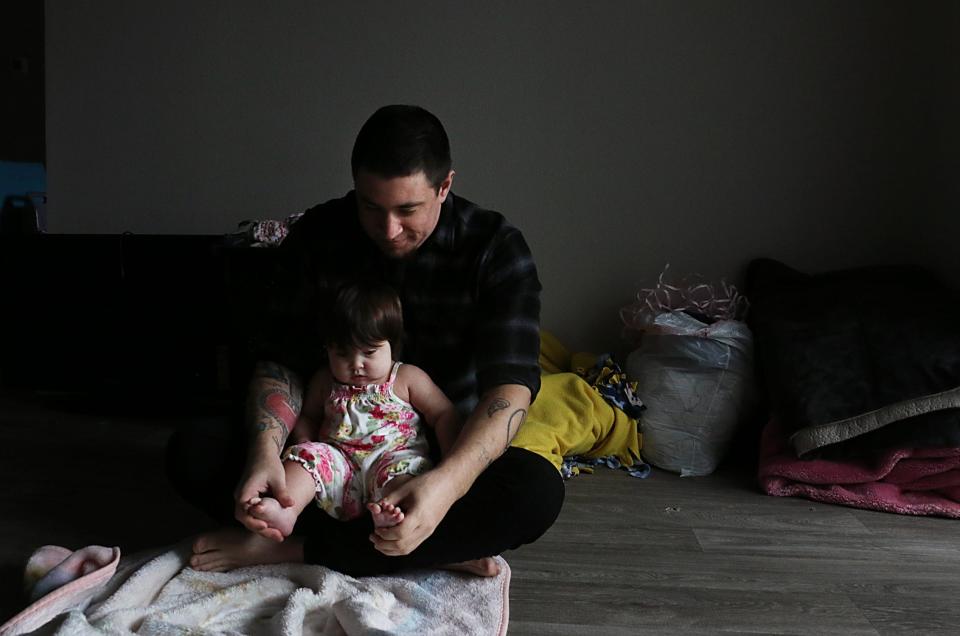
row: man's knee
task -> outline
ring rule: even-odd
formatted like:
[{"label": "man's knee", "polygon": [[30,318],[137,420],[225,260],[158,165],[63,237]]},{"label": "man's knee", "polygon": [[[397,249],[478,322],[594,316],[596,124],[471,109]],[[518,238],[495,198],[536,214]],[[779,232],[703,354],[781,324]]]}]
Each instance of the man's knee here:
[{"label": "man's knee", "polygon": [[232,428],[230,419],[189,422],[174,432],[168,440],[165,455],[165,468],[168,479],[177,493],[188,502],[219,520],[228,520],[232,518],[232,492],[243,468],[244,451],[239,429]]},{"label": "man's knee", "polygon": [[192,475],[202,475],[222,467],[218,465],[227,464],[229,454],[241,451],[229,434],[229,422],[209,420],[186,423],[175,431],[168,440],[165,457],[167,474],[175,483],[190,479]]},{"label": "man's knee", "polygon": [[182,429],[176,429],[168,440],[165,451],[165,471],[168,479],[177,491],[182,494],[185,490],[189,490],[196,479],[193,468],[194,464],[193,449],[187,436]]},{"label": "man's knee", "polygon": [[509,448],[502,458],[505,462],[503,475],[516,486],[512,489],[511,513],[517,519],[522,519],[527,535],[521,538],[523,543],[533,542],[545,533],[553,524],[559,515],[564,499],[565,490],[562,478],[558,470],[547,460],[533,452],[518,448]]}]

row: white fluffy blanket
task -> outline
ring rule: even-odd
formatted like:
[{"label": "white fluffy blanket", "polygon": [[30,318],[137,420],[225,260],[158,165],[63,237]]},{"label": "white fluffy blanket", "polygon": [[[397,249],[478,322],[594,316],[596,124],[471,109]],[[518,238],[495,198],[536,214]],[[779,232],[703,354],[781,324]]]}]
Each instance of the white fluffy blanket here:
[{"label": "white fluffy blanket", "polygon": [[[68,635],[81,634],[284,634],[506,634],[510,567],[498,556],[501,573],[489,579],[439,570],[421,570],[392,576],[353,578],[320,566],[291,564],[248,567],[225,573],[202,573],[186,566],[190,550],[184,545],[167,550],[119,560],[119,550],[94,547],[83,549],[106,556],[95,569],[88,566],[77,572],[77,577],[44,596],[0,628],[2,636],[25,633]],[[47,546],[41,550],[59,550],[76,561],[82,553]]]}]

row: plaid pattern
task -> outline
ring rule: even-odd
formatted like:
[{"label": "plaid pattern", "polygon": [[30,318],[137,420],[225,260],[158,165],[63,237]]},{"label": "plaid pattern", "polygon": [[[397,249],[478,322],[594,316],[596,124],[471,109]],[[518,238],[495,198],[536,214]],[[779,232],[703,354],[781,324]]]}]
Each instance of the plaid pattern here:
[{"label": "plaid pattern", "polygon": [[358,221],[354,192],[310,209],[296,222],[280,248],[281,268],[274,287],[278,292],[273,302],[280,321],[271,331],[274,337],[263,338],[262,358],[279,362],[308,375],[325,361],[318,327],[312,317],[321,316],[338,284],[354,276],[372,276],[388,282],[399,292],[403,305],[405,332],[403,349],[398,358],[424,368],[465,416],[474,409],[482,392],[500,384],[520,384],[529,387],[534,397],[539,389],[539,319],[541,287],[534,262],[522,234],[498,213],[482,209],[451,193],[442,206],[437,228],[412,257],[401,260],[387,259],[364,233]]}]

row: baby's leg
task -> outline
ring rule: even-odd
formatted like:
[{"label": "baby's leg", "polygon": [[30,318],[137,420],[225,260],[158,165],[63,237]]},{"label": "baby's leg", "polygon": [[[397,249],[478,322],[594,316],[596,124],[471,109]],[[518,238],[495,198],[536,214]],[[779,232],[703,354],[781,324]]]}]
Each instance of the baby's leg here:
[{"label": "baby's leg", "polygon": [[[369,502],[367,506],[371,513],[375,527],[393,526],[403,521],[404,515],[400,507],[383,501],[384,497],[393,492],[415,476],[427,471],[432,465],[425,453],[403,446],[399,448],[386,449],[366,471],[365,477]],[[402,446],[406,440],[399,440]]]},{"label": "baby's leg", "polygon": [[267,496],[251,499],[247,505],[247,510],[250,515],[267,523],[267,528],[257,532],[261,535],[274,540],[281,541],[292,533],[298,517],[305,507],[314,499],[316,489],[313,477],[297,462],[288,460],[284,462],[285,480],[288,493],[294,500],[294,506],[285,509],[276,498]]},{"label": "baby's leg", "polygon": [[292,508],[283,508],[275,498],[269,496],[250,501],[247,509],[250,515],[267,523],[267,528],[257,531],[265,537],[280,541],[291,533],[300,513],[313,499],[327,513],[339,519],[348,519],[360,515],[362,508],[359,502],[362,494],[362,484],[355,483],[353,466],[338,448],[330,444],[318,442],[306,442],[289,448],[283,452],[285,476],[288,490],[297,503]]},{"label": "baby's leg", "polygon": [[374,522],[374,527],[387,527],[399,524],[403,520],[404,515],[400,507],[384,501],[383,498],[395,491],[398,487],[412,478],[412,475],[398,475],[389,481],[382,489],[380,497],[377,501],[368,503],[367,507],[370,512]]}]

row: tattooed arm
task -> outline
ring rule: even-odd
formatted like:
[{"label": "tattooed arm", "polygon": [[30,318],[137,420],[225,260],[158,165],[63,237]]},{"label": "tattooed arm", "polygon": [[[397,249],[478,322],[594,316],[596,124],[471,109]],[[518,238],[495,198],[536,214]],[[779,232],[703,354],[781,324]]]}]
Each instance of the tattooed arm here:
[{"label": "tattooed arm", "polygon": [[521,385],[501,385],[489,391],[484,395],[475,411],[467,421],[451,453],[451,457],[456,457],[458,465],[456,473],[461,477],[461,490],[458,494],[458,498],[466,493],[478,475],[507,449],[523,423],[530,405],[530,389]]},{"label": "tattooed arm", "polygon": [[272,362],[257,363],[250,385],[247,406],[250,440],[244,473],[234,493],[235,505],[235,517],[253,531],[265,527],[265,523],[246,514],[244,504],[254,497],[269,493],[284,505],[292,505],[292,500],[287,493],[280,453],[301,409],[303,394],[302,384],[298,376],[287,368]]},{"label": "tattooed arm", "polygon": [[270,362],[261,362],[256,365],[249,389],[247,408],[247,415],[253,440],[253,447],[266,445],[266,439],[270,440],[277,455],[281,452],[289,432],[293,427],[301,408],[303,392],[299,377],[284,366]]},{"label": "tattooed arm", "polygon": [[435,469],[407,482],[385,497],[388,502],[398,505],[404,510],[405,516],[403,523],[387,528],[378,528],[372,538],[377,549],[387,555],[408,554],[428,538],[453,504],[466,493],[480,474],[507,449],[523,422],[530,404],[530,391],[526,386],[509,384],[496,387],[486,393],[476,409],[468,419],[449,453]]}]

